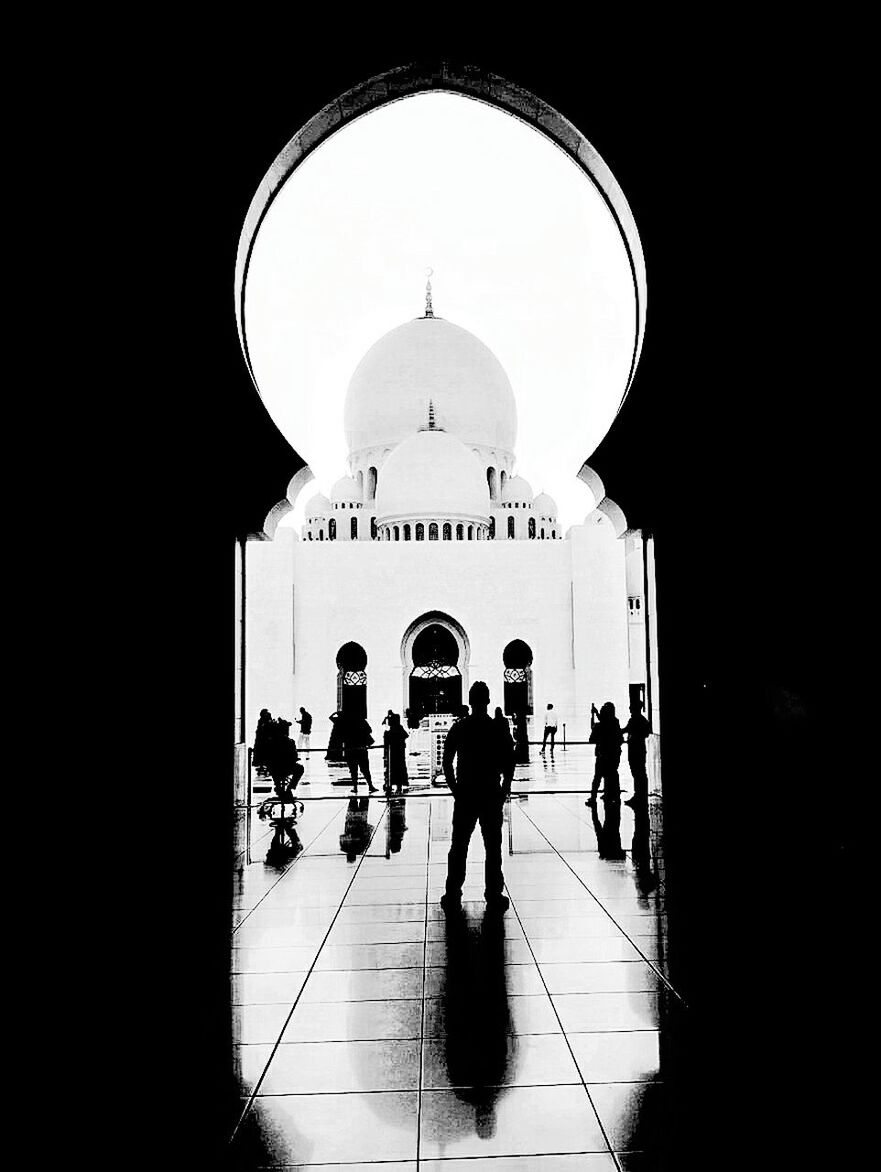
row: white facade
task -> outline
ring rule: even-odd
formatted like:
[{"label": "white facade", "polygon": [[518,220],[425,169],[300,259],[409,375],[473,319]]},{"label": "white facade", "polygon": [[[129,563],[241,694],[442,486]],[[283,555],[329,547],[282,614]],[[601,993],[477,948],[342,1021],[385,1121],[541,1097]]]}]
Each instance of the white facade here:
[{"label": "white facade", "polygon": [[[338,653],[346,644],[357,644],[365,652],[367,718],[377,731],[387,710],[403,713],[412,704],[411,678],[420,630],[439,625],[454,637],[459,662],[444,670],[460,675],[463,703],[474,679],[489,684],[492,706],[505,707],[505,650],[516,640],[526,644],[531,655],[529,694],[536,728],[549,701],[571,740],[588,738],[590,708],[611,699],[622,718],[628,710],[630,684],[645,682],[645,652],[632,614],[642,550],[631,537],[618,539],[609,520],[598,510],[562,537],[553,499],[513,473],[516,409],[509,383],[495,358],[473,335],[430,316],[393,331],[373,347],[354,375],[345,404],[350,476],[340,478],[328,498],[318,494],[308,503],[302,535],[280,528],[274,541],[247,545],[247,625],[246,732],[251,736],[261,708],[291,719],[302,705],[314,715],[314,745],[323,744],[339,702]],[[526,678],[509,671],[509,681]]]}]

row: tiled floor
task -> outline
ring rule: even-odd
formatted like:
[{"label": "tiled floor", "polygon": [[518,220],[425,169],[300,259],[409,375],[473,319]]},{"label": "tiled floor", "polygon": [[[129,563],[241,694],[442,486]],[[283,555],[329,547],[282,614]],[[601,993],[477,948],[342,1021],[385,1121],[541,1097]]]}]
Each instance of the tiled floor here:
[{"label": "tiled floor", "polygon": [[243,1111],[229,1149],[238,1168],[328,1168],[401,1170],[525,1172],[659,1168],[671,1015],[687,1012],[666,977],[659,794],[653,789],[648,816],[636,818],[628,806],[600,808],[596,819],[583,802],[594,764],[587,748],[571,748],[552,763],[520,767],[514,789],[530,793],[508,804],[503,836],[505,877],[511,907],[503,917],[489,915],[483,902],[482,845],[478,831],[472,841],[462,920],[447,920],[438,904],[445,877],[452,803],[448,794],[423,784],[401,799],[349,797],[322,760],[311,763],[295,831],[302,850],[291,862],[265,864],[273,833],[267,822],[253,821],[250,863],[240,860],[233,953],[236,1048]]}]

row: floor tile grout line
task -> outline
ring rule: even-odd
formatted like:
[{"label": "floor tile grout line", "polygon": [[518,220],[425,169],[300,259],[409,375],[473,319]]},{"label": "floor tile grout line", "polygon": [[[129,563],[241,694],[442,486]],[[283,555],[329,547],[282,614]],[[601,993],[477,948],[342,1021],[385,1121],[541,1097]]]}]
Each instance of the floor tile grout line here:
[{"label": "floor tile grout line", "polygon": [[627,932],[617,921],[578,873],[558,850],[547,836],[527,813],[521,809],[522,814],[545,840],[557,856],[611,921],[654,972],[667,988],[687,1009],[687,1002],[667,978],[650,959],[646,956]]},{"label": "floor tile grout line", "polygon": [[595,1105],[570,1042],[568,1034],[564,1027],[552,995],[548,989],[543,973],[530,943],[524,926],[517,911],[516,903],[508,888],[511,906],[523,932],[544,989],[560,1028],[561,1033],[576,1069],[600,1129],[610,1155],[618,1172],[622,1172],[621,1165],[614,1151],[602,1120]]},{"label": "floor tile grout line", "polygon": [[336,809],[328,821],[304,849],[283,872],[278,878],[267,890],[245,917],[233,928],[232,935],[236,933],[253,913],[263,902],[291,872],[296,864],[306,857],[310,848],[344,810]]},{"label": "floor tile grout line", "polygon": [[422,992],[420,1002],[420,1034],[417,1112],[416,1157],[416,1172],[418,1172],[420,1164],[422,1117],[423,1073],[425,1041],[425,1019],[428,931],[429,890],[431,879],[431,820],[432,806],[428,805],[426,855],[424,927],[422,981]]},{"label": "floor tile grout line", "polygon": [[231,1144],[252,1106],[279,1046],[281,1038],[285,1032],[297,1007],[323,947],[345,902],[346,897],[355,881],[367,851],[375,838],[388,812],[388,803],[385,802],[382,816],[378,820],[364,853],[359,857],[359,861],[353,872],[347,888],[342,897],[321,944],[287,1015],[261,1074],[249,1096],[248,1101],[230,1137]]}]

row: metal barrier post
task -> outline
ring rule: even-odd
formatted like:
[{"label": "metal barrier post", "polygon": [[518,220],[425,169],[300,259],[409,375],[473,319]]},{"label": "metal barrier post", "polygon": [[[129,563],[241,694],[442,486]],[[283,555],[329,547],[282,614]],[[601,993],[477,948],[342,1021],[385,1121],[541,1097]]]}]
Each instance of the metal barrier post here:
[{"label": "metal barrier post", "polygon": [[564,752],[566,749],[566,724],[564,721],[563,726],[563,747]]}]

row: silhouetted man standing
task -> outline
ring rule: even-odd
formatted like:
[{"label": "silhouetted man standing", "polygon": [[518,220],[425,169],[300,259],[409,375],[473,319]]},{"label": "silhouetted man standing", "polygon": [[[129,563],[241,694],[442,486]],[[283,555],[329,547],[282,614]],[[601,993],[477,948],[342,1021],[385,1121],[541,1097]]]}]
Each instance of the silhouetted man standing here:
[{"label": "silhouetted man standing", "polygon": [[[472,712],[455,723],[447,735],[443,756],[443,772],[454,798],[451,847],[449,852],[446,891],[440,902],[446,911],[456,911],[461,905],[461,893],[466,873],[468,847],[475,826],[479,820],[485,848],[485,898],[489,907],[501,911],[508,909],[509,901],[503,894],[502,851],[503,805],[509,794],[514,770],[513,747],[510,736],[501,735],[499,728],[488,714],[489,690],[485,682],[477,681],[471,687],[468,695]],[[455,774],[453,767],[454,757],[457,763]]]},{"label": "silhouetted man standing", "polygon": [[623,731],[627,736],[627,748],[628,762],[634,782],[634,796],[625,803],[631,806],[648,801],[648,781],[646,767],[646,742],[651,733],[651,725],[642,712],[642,701],[634,700],[630,706],[630,718]]}]

